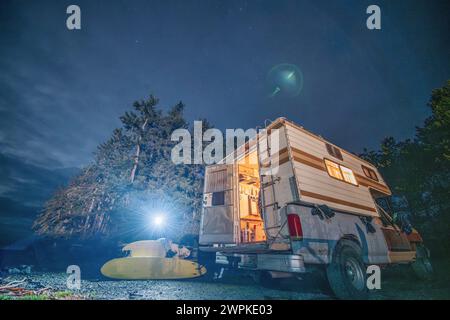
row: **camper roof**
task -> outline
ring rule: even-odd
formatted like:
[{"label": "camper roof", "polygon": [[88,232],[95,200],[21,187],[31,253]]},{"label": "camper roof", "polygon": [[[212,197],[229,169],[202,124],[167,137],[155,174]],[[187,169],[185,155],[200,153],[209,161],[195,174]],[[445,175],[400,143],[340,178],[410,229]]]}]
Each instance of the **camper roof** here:
[{"label": "camper roof", "polygon": [[331,144],[331,145],[336,147],[346,154],[359,160],[370,166],[375,168],[375,166],[371,163],[364,159],[344,149],[325,139],[321,136],[314,133],[306,129],[302,126],[294,122],[283,117],[279,117],[269,124],[266,128],[267,130],[272,129],[278,128],[287,123],[288,124],[302,131],[311,136],[316,138],[325,143]]},{"label": "camper roof", "polygon": [[[302,126],[294,122],[283,117],[279,117],[266,126],[265,127],[266,130],[274,129],[279,128],[284,125],[287,124],[292,126],[313,137],[325,143],[327,143],[338,148],[343,152],[348,155],[366,164],[371,167],[376,168],[373,164],[362,158],[344,149],[325,139],[321,136],[313,133]],[[225,163],[227,158],[236,154],[240,154],[240,149],[245,148],[256,142],[256,137],[242,145],[238,149],[231,153],[225,156],[221,163]]]}]

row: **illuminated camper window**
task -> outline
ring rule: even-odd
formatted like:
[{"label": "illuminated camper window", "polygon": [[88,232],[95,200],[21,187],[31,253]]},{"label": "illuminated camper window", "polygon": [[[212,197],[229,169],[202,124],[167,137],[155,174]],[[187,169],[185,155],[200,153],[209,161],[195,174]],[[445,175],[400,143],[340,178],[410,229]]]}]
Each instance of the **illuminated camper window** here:
[{"label": "illuminated camper window", "polygon": [[341,172],[342,170],[343,177],[345,181],[350,183],[354,185],[357,185],[357,183],[354,175],[352,170],[343,166],[340,166]]},{"label": "illuminated camper window", "polygon": [[340,180],[343,180],[343,177],[341,171],[339,167],[339,164],[333,162],[327,159],[325,159],[325,163],[327,168],[328,173],[330,176]]},{"label": "illuminated camper window", "polygon": [[334,162],[327,159],[324,159],[326,166],[328,174],[332,177],[339,180],[358,186],[356,179],[352,170],[344,166],[338,164]]}]

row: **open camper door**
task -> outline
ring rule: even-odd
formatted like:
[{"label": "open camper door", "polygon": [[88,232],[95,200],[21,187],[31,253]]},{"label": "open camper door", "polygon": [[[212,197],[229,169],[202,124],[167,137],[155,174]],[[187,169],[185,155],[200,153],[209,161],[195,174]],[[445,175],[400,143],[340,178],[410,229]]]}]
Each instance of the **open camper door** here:
[{"label": "open camper door", "polygon": [[204,192],[203,199],[203,206],[200,229],[199,244],[225,244],[236,243],[236,223],[234,203],[234,165],[230,164],[219,164],[206,167]]}]

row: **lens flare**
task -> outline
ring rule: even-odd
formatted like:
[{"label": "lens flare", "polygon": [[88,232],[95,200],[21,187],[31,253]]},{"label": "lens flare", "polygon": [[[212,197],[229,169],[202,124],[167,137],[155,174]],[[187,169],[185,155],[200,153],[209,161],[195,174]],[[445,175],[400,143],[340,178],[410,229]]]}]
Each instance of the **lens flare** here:
[{"label": "lens flare", "polygon": [[277,96],[292,97],[299,95],[302,90],[303,86],[303,75],[300,69],[296,65],[284,63],[274,66],[269,72],[267,77],[267,81],[268,89],[270,92],[270,97],[273,98]]}]

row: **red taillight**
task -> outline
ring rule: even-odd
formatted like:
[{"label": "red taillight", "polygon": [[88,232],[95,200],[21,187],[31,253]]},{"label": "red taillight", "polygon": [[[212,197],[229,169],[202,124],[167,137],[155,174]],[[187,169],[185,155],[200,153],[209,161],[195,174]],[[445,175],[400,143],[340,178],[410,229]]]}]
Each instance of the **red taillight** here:
[{"label": "red taillight", "polygon": [[288,223],[289,235],[293,238],[302,239],[303,237],[303,233],[300,218],[297,214],[288,214],[287,217]]}]

